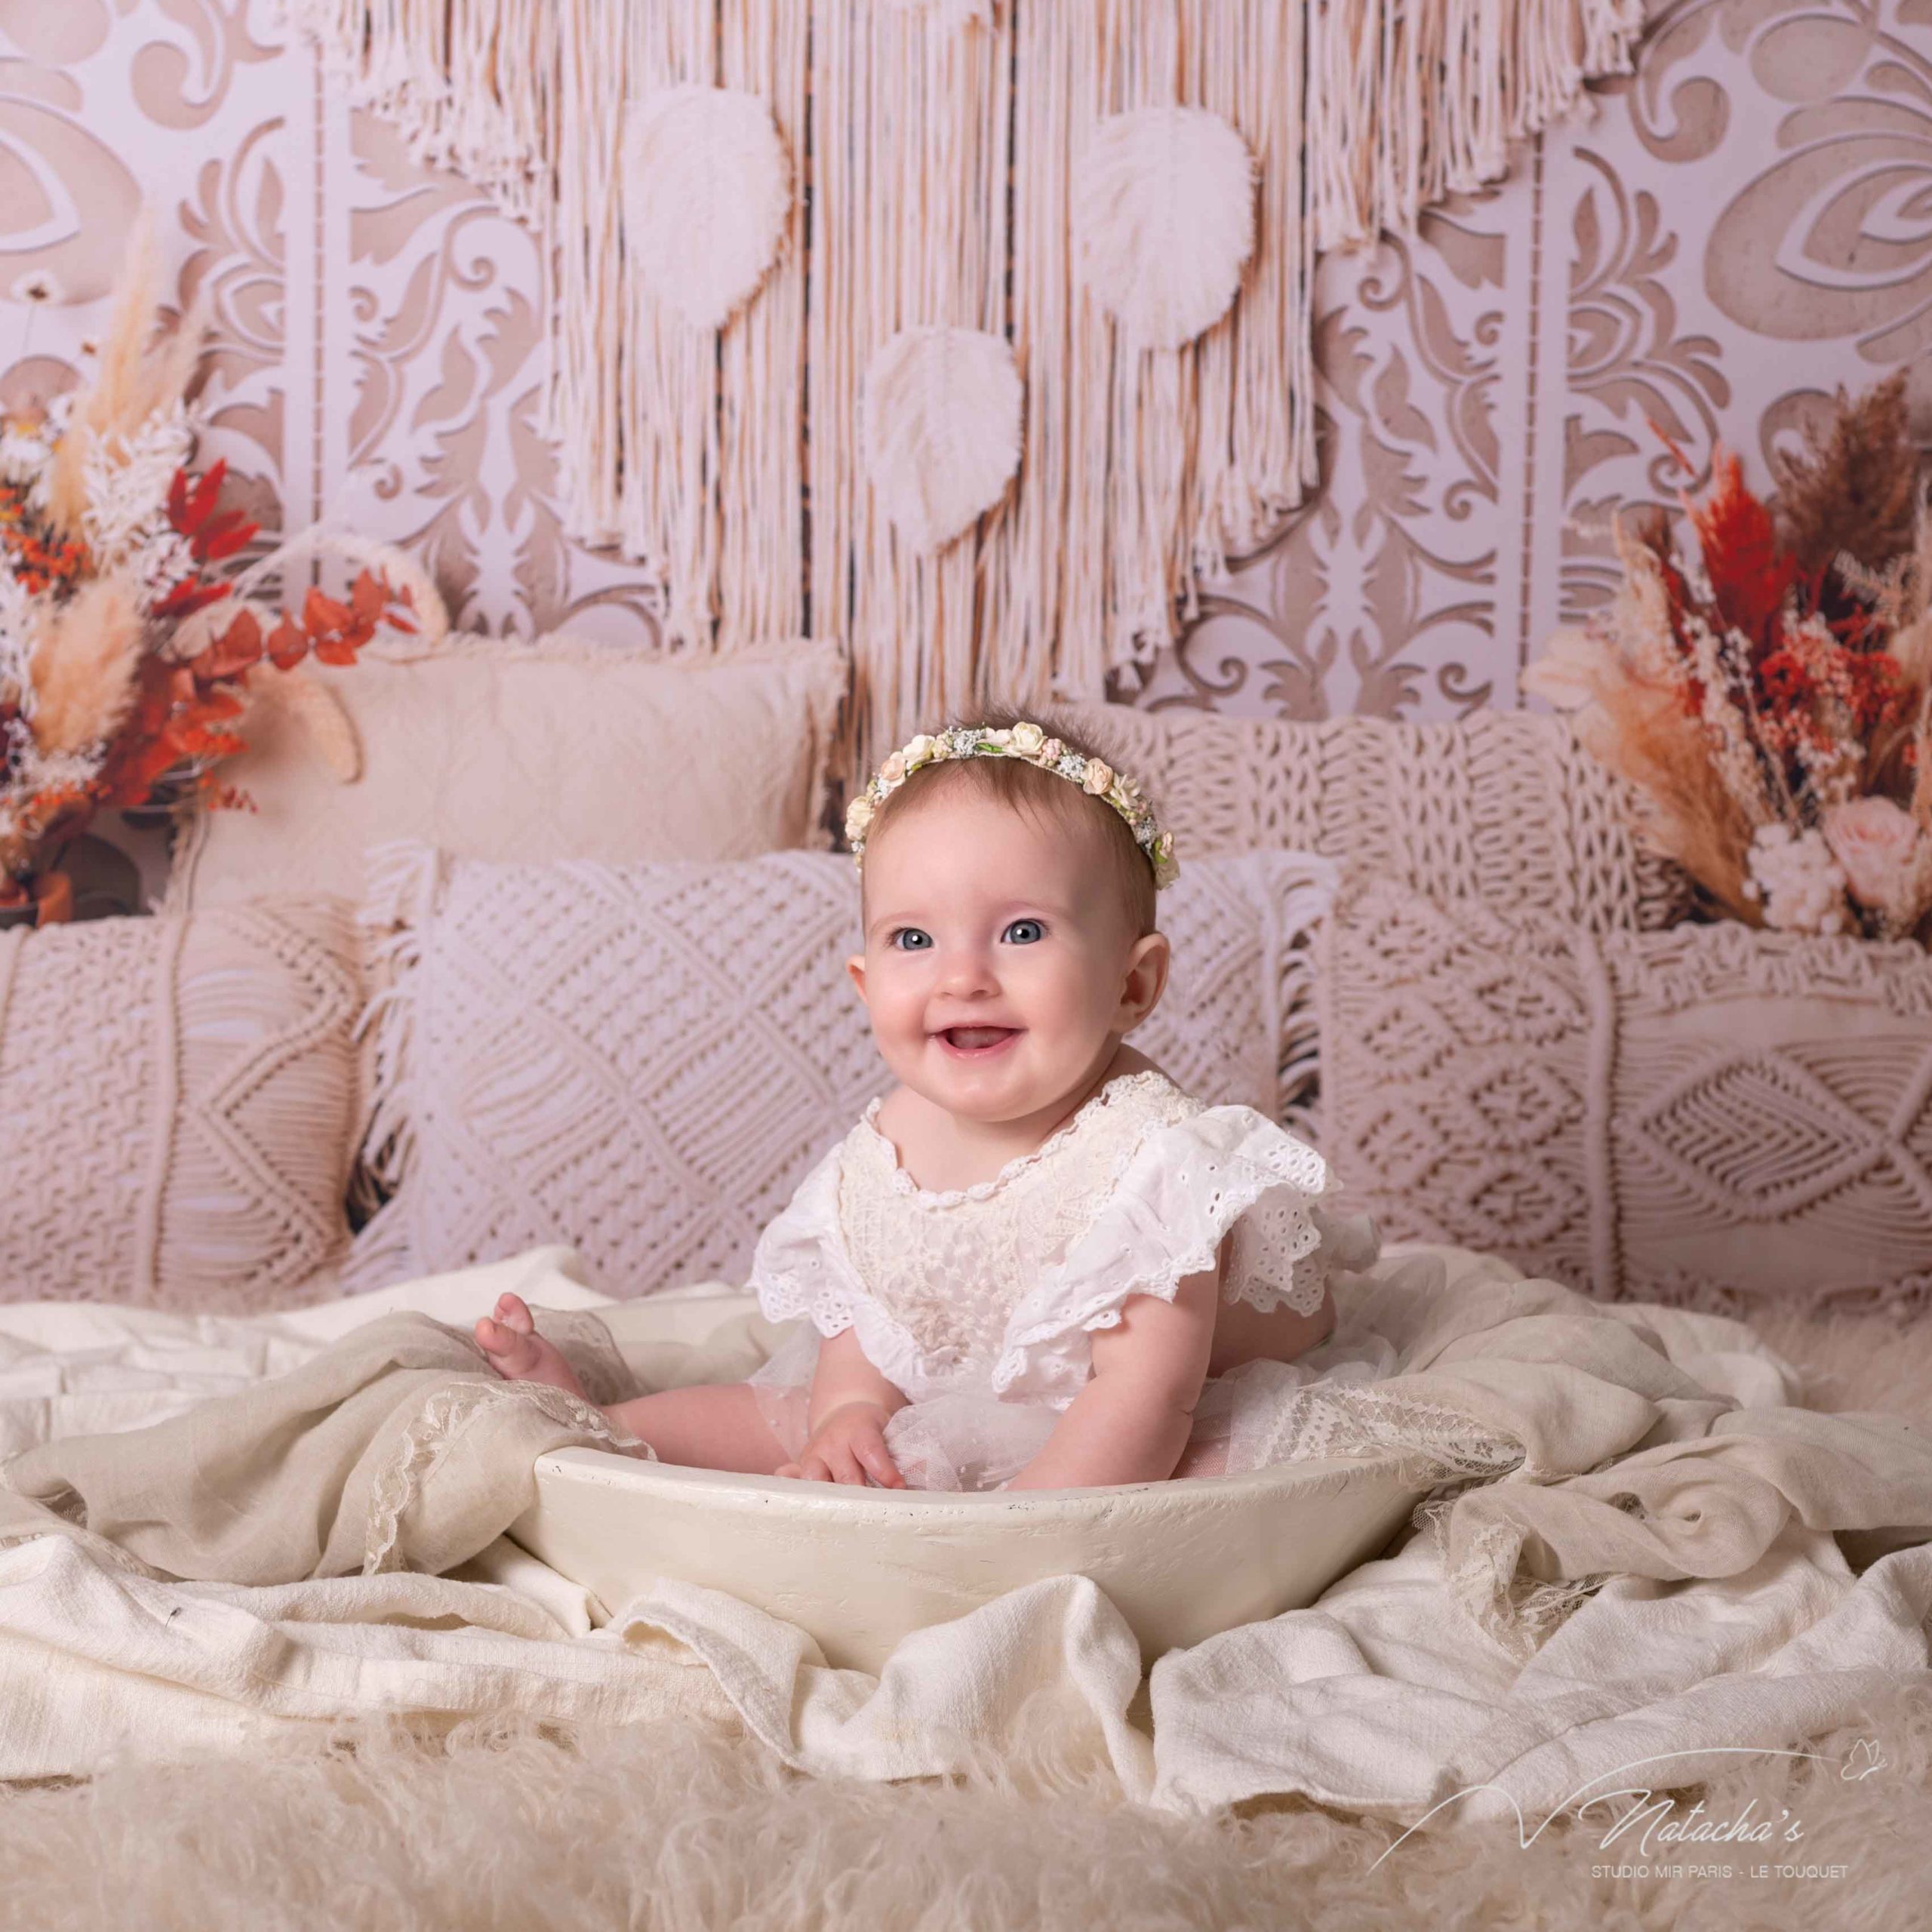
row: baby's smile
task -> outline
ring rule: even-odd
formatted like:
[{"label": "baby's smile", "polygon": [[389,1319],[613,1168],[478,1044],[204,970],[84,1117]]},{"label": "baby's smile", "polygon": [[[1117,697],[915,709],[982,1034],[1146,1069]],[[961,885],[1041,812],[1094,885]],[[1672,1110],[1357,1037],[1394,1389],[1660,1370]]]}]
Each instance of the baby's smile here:
[{"label": "baby's smile", "polygon": [[941,1030],[933,1036],[949,1053],[960,1058],[977,1060],[992,1057],[1014,1041],[1024,1029],[1014,1027],[983,1026],[956,1026]]}]

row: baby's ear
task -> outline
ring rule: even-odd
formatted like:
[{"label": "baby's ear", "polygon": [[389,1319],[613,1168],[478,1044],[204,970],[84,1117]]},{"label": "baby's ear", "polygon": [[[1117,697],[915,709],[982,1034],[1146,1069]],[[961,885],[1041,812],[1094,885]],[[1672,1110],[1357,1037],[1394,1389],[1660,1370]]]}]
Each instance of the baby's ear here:
[{"label": "baby's ear", "polygon": [[846,969],[863,1003],[866,998],[865,963],[863,954],[849,956],[845,963]]},{"label": "baby's ear", "polygon": [[1123,1005],[1133,1013],[1130,1026],[1137,1026],[1155,1009],[1164,991],[1171,964],[1171,945],[1165,935],[1156,931],[1143,936],[1136,943],[1130,957],[1123,989]]}]

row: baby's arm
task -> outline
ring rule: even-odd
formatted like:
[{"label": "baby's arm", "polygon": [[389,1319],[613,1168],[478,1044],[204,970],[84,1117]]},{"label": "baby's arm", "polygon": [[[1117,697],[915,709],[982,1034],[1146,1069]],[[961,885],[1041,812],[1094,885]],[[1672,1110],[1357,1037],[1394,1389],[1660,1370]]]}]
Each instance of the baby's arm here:
[{"label": "baby's arm", "polygon": [[1094,1487],[1165,1480],[1172,1475],[1189,1441],[1214,1340],[1221,1273],[1217,1265],[1183,1278],[1171,1302],[1147,1293],[1128,1297],[1118,1325],[1091,1332],[1092,1377],[1064,1412],[1043,1449],[1004,1486],[1009,1490]]},{"label": "baby's arm", "polygon": [[808,1408],[808,1427],[814,1432],[835,1409],[856,1401],[869,1401],[884,1411],[884,1419],[906,1404],[906,1395],[872,1365],[860,1349],[855,1328],[849,1326],[821,1343]]},{"label": "baby's arm", "polygon": [[863,1483],[868,1472],[883,1486],[905,1486],[884,1444],[880,1434],[890,1415],[906,1404],[907,1396],[872,1365],[860,1346],[855,1330],[850,1326],[821,1343],[808,1408],[808,1439],[797,1462],[783,1464],[775,1474],[807,1479]]}]

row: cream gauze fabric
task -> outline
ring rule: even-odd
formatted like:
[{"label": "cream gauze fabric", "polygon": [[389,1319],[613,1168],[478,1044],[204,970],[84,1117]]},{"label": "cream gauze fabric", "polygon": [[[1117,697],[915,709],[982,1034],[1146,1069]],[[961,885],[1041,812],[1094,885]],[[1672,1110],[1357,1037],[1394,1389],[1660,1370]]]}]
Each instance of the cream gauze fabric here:
[{"label": "cream gauze fabric", "polygon": [[[1336,1190],[1317,1152],[1249,1107],[1208,1105],[1152,1069],[1115,1077],[1038,1149],[1008,1163],[993,1179],[961,1190],[926,1191],[915,1184],[877,1126],[878,1102],[815,1168],[758,1244],[749,1283],[768,1320],[809,1319],[752,1379],[761,1411],[792,1457],[806,1441],[806,1409],[820,1339],[852,1327],[869,1361],[909,1398],[887,1423],[886,1441],[909,1485],[952,1490],[998,1487],[1037,1452],[1091,1374],[1092,1332],[1119,1324],[1127,1300],[1142,1293],[1171,1300],[1184,1278],[1214,1266],[1227,1239],[1222,1301],[1316,1314],[1339,1247],[1358,1268],[1374,1257],[1372,1229],[1327,1221],[1315,1204]],[[1291,1364],[1247,1363],[1211,1383],[1197,1406],[1194,1445],[1232,1437],[1225,1469],[1260,1466],[1242,1454],[1268,1432],[1251,1412],[1298,1379]]]},{"label": "cream gauze fabric", "polygon": [[[358,1292],[561,1238],[577,1246],[612,1293],[627,1297],[701,1278],[742,1280],[757,1237],[814,1164],[891,1083],[843,963],[860,945],[858,881],[850,856],[788,851],[729,863],[494,865],[405,844],[380,850],[365,912],[380,967],[395,974],[374,1018],[377,1075],[368,1157],[398,1191],[358,1237],[344,1285]],[[1174,957],[1165,996],[1134,1041],[1192,1092],[1288,1121],[1302,1101],[1313,1057],[1312,939],[1337,877],[1331,862],[1309,854],[1263,853],[1194,863],[1161,898],[1161,918]]]}]

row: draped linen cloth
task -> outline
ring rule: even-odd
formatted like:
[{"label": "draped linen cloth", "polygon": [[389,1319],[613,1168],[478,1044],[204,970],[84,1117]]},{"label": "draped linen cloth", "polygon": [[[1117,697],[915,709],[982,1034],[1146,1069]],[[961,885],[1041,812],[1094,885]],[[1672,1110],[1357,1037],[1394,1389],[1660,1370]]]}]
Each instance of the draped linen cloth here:
[{"label": "draped linen cloth", "polygon": [[[1196,1810],[1274,1790],[1411,1816],[1456,1777],[1495,1783],[1470,1814],[1563,1799],[1582,1767],[1607,1770],[1668,1737],[1689,1782],[1697,1752],[1783,1745],[1847,1713],[1900,1671],[1930,1668],[1923,1626],[1932,1592],[1932,1439],[1895,1417],[1804,1408],[1800,1376],[1737,1321],[1644,1304],[1598,1304],[1486,1257],[1435,1249],[1395,1254],[1335,1281],[1342,1347],[1381,1337],[1397,1371],[1376,1384],[1309,1383],[1284,1456],[1395,1441],[1444,1475],[1420,1535],[1340,1580],[1315,1604],[1162,1658],[1149,1682],[1152,1739],[1129,1716],[1141,1676],[1132,1632],[1089,1579],[1049,1577],[904,1641],[880,1678],[827,1668],[803,1632],[710,1589],[663,1581],[596,1628],[583,1594],[497,1535],[529,1502],[533,1456],[561,1441],[598,1439],[594,1420],[512,1392],[486,1401],[424,1461],[402,1446],[431,1402],[485,1381],[466,1326],[514,1286],[600,1389],[739,1377],[783,1338],[732,1296],[702,1348],[639,1349],[656,1311],[601,1300],[557,1250],[289,1316],[225,1319],[41,1303],[0,1311],[0,1444],[29,1444],[0,1469],[0,1777],[78,1773],[111,1751],[156,1755],[249,1737],[271,1718],[516,1708],[614,1720],[676,1710],[734,1718],[801,1770],[880,1778],[937,1774],[957,1761],[958,1741],[1012,1736],[1023,1687],[1051,1681],[1140,1801]],[[380,1477],[400,1460],[413,1472],[401,1502]],[[1833,1531],[1872,1564],[1854,1580]],[[442,1577],[390,1566],[448,1562]]]}]

